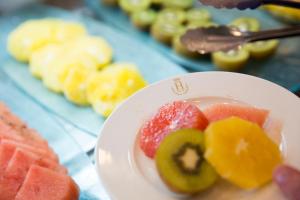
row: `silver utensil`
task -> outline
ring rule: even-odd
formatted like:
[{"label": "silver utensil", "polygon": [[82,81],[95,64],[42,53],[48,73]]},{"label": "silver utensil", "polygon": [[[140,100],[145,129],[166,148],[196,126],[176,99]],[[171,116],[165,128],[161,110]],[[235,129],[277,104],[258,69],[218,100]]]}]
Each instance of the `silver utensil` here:
[{"label": "silver utensil", "polygon": [[289,7],[300,8],[300,0],[200,0],[200,2],[204,5],[209,5],[218,8],[230,8],[228,9],[237,8],[243,10],[248,8],[250,9],[254,9],[260,6],[265,4],[269,4],[285,6]]},{"label": "silver utensil", "polygon": [[185,47],[189,50],[193,52],[198,52],[202,54],[211,53],[217,51],[228,51],[232,49],[235,49],[249,42],[252,42],[264,40],[287,37],[298,36],[300,35],[300,26],[295,26],[279,29],[267,30],[256,32],[244,32],[239,30],[238,28],[225,26],[220,26],[216,27],[202,28],[190,29],[181,37],[181,41]]}]

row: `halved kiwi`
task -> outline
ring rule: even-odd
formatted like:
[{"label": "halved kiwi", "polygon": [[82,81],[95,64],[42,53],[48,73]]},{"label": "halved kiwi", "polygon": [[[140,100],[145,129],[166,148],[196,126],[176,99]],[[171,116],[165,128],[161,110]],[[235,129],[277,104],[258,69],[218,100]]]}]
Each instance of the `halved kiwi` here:
[{"label": "halved kiwi", "polygon": [[190,21],[187,25],[187,28],[190,29],[200,28],[201,27],[205,28],[212,27],[212,26],[216,27],[219,25],[215,23],[210,21],[193,21],[191,23]]},{"label": "halved kiwi", "polygon": [[165,44],[170,44],[172,41],[173,37],[174,37],[179,33],[182,28],[182,25],[175,23],[165,23],[155,22],[151,27],[151,34],[156,40],[161,42]]},{"label": "halved kiwi", "polygon": [[132,23],[138,28],[142,29],[146,29],[150,27],[155,21],[157,15],[156,11],[150,9],[139,11],[132,13],[131,18]]},{"label": "halved kiwi", "polygon": [[166,7],[178,8],[183,9],[187,9],[193,6],[194,4],[194,0],[162,0],[163,5]]},{"label": "halved kiwi", "polygon": [[259,31],[260,27],[260,23],[256,18],[248,17],[240,17],[231,22],[230,25],[236,27],[242,31],[253,31],[251,32]]},{"label": "halved kiwi", "polygon": [[157,20],[157,22],[162,23],[175,23],[182,24],[186,19],[186,12],[182,11],[184,10],[173,8],[166,8],[162,10],[158,13]]},{"label": "halved kiwi", "polygon": [[262,59],[267,57],[273,54],[276,50],[278,46],[279,42],[278,40],[268,40],[266,41],[260,41],[252,43],[246,44],[246,49],[250,52],[250,56],[255,59]]},{"label": "halved kiwi", "polygon": [[119,0],[119,4],[122,10],[129,14],[135,12],[147,9],[151,4],[151,0]]},{"label": "halved kiwi", "polygon": [[244,48],[240,48],[242,49],[235,50],[231,50],[227,52],[214,52],[212,55],[212,59],[214,64],[219,68],[223,70],[230,71],[235,71],[240,69],[246,64],[248,60],[250,55],[248,51]]},{"label": "halved kiwi", "polygon": [[211,19],[211,15],[209,11],[205,9],[201,8],[194,8],[187,11],[187,21],[189,22],[206,21],[210,21]]},{"label": "halved kiwi", "polygon": [[173,191],[178,193],[189,194],[194,194],[204,190],[214,184],[217,178],[217,174],[213,168],[208,164],[203,155],[204,151],[204,136],[202,132],[198,130],[194,129],[181,129],[170,134],[164,138],[159,147],[156,153],[155,158],[156,166],[160,175],[162,179],[169,188]]}]

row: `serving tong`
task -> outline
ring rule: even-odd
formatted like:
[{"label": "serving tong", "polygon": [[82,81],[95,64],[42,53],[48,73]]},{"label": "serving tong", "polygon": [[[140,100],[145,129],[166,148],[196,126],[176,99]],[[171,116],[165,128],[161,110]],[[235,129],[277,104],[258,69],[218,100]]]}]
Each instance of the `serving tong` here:
[{"label": "serving tong", "polygon": [[200,0],[200,2],[204,5],[209,5],[218,8],[227,8],[231,9],[233,8],[237,8],[241,10],[248,9],[254,9],[260,6],[268,4],[278,5],[283,6],[296,8],[300,8],[300,0]]},{"label": "serving tong", "polygon": [[246,32],[242,31],[235,27],[226,26],[222,25],[222,26],[203,28],[190,29],[181,37],[181,41],[185,47],[186,46],[188,50],[194,52],[198,52],[201,54],[211,53],[217,51],[227,51],[238,48],[247,43],[278,38],[291,37],[300,35],[300,25],[283,28],[279,29],[267,30],[255,32]]}]

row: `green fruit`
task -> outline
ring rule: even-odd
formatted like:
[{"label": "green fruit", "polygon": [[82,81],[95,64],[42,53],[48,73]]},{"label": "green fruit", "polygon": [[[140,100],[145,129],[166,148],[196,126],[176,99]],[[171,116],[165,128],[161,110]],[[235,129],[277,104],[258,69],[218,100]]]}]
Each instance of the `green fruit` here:
[{"label": "green fruit", "polygon": [[151,4],[151,0],[119,0],[119,4],[120,6],[125,12],[130,13],[147,9],[150,5]]},{"label": "green fruit", "polygon": [[235,71],[241,69],[247,62],[249,58],[249,52],[244,48],[242,48],[238,50],[231,50],[227,52],[214,52],[212,55],[212,59],[215,65],[219,68],[223,70],[231,71]]},{"label": "green fruit", "polygon": [[242,31],[253,31],[251,32],[259,31],[260,27],[260,23],[257,19],[249,17],[240,17],[242,18],[238,18],[231,22],[230,25],[231,25],[238,28]]},{"label": "green fruit", "polygon": [[172,133],[165,137],[161,143],[156,153],[155,160],[158,171],[162,179],[165,183],[172,191],[180,193],[189,194],[194,194],[204,190],[214,184],[217,178],[217,175],[214,169],[207,162],[204,158],[204,134],[198,130],[194,129],[183,129]]},{"label": "green fruit", "polygon": [[158,13],[157,20],[158,23],[175,23],[182,24],[186,19],[186,14],[183,10],[172,8],[167,8]]},{"label": "green fruit", "polygon": [[208,21],[211,19],[211,15],[208,10],[199,8],[193,8],[195,9],[191,9],[187,11],[187,21],[189,22]]},{"label": "green fruit", "polygon": [[118,4],[118,0],[102,0],[102,3],[109,6],[113,6]]},{"label": "green fruit", "polygon": [[246,44],[246,49],[250,52],[250,56],[254,58],[255,59],[262,59],[267,57],[273,54],[276,50],[278,46],[279,42],[278,40],[270,40],[266,41],[260,41],[252,43]]},{"label": "green fruit", "polygon": [[154,22],[157,16],[157,13],[153,10],[148,9],[148,10],[139,11],[135,12],[132,14],[131,19],[132,23],[137,27],[141,29],[146,29],[150,27]]},{"label": "green fruit", "polygon": [[158,5],[162,4],[163,0],[152,0],[151,2],[156,5]]},{"label": "green fruit", "polygon": [[194,2],[194,0],[162,0],[163,4],[165,7],[176,8],[183,9],[187,9],[193,6]]},{"label": "green fruit", "polygon": [[166,44],[170,44],[173,38],[174,37],[179,33],[182,28],[182,26],[178,24],[174,23],[163,23],[155,22],[151,27],[151,34],[156,40]]},{"label": "green fruit", "polygon": [[194,22],[190,22],[187,24],[187,28],[189,29],[193,29],[202,27],[205,28],[213,26],[215,26],[215,27],[219,25],[215,23],[210,21],[192,21]]}]

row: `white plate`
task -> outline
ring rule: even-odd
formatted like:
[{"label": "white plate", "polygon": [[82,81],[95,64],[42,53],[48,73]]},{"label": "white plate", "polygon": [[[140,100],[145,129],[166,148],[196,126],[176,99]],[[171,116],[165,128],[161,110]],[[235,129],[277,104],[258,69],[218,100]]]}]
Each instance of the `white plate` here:
[{"label": "white plate", "polygon": [[[176,100],[182,100],[194,98],[211,99],[211,101],[217,101],[230,99],[236,101],[267,109],[271,111],[271,116],[282,119],[283,127],[282,131],[285,161],[291,165],[300,169],[300,147],[299,143],[300,139],[300,99],[287,90],[271,82],[258,78],[241,74],[225,72],[200,72],[176,77],[151,85],[130,98],[124,103],[106,120],[97,143],[96,152],[96,157],[97,169],[99,176],[112,200],[172,200],[180,198],[168,191],[160,179],[155,169],[153,161],[145,157],[136,144],[136,140],[138,132],[142,124],[164,104]],[[283,198],[275,185],[271,184],[259,190],[246,192],[236,188],[227,183],[221,181],[209,191],[192,198],[201,200],[212,199],[224,200],[247,199],[265,200],[267,199],[278,200]]]}]

